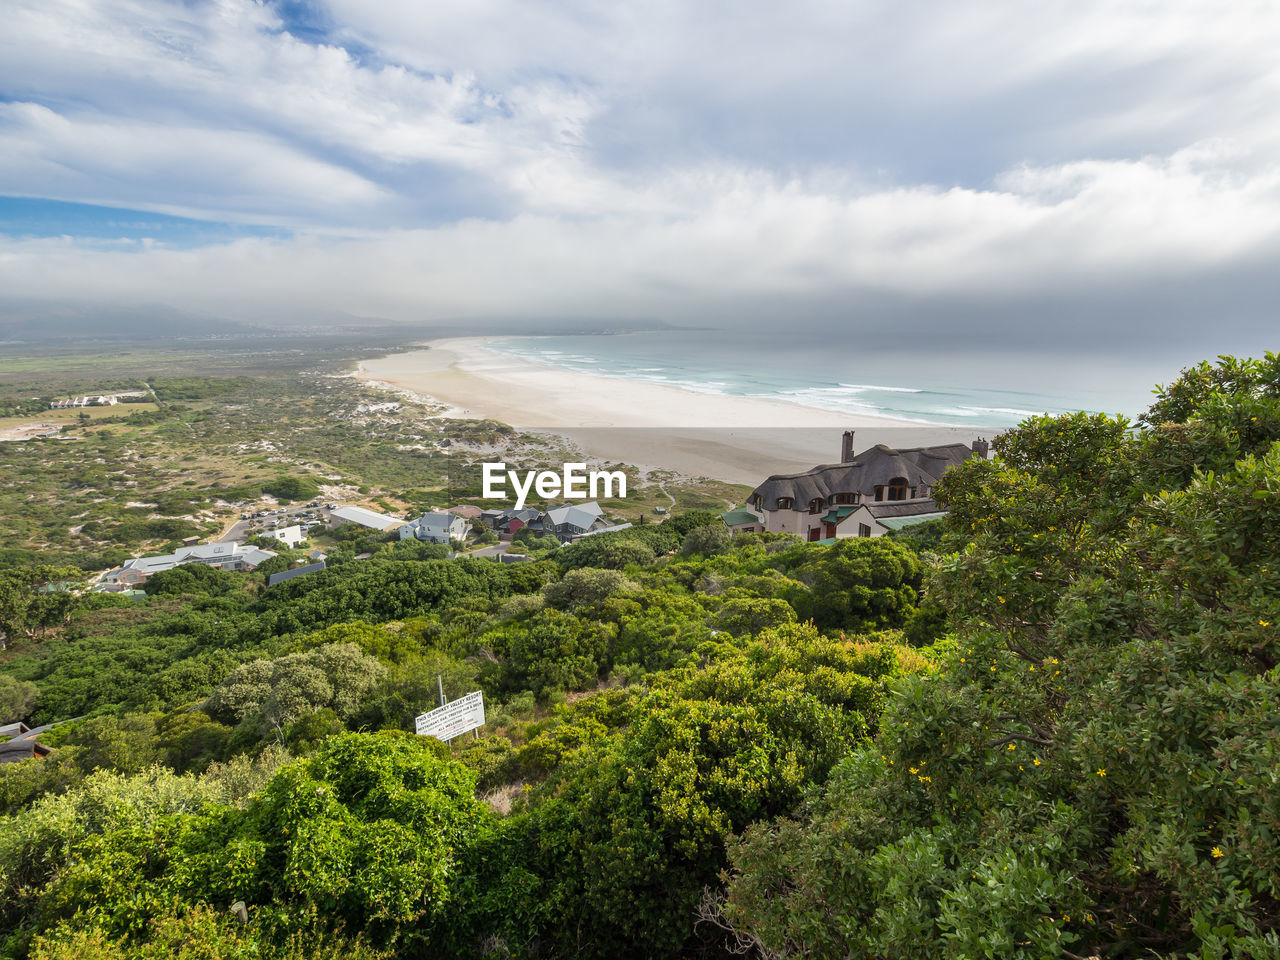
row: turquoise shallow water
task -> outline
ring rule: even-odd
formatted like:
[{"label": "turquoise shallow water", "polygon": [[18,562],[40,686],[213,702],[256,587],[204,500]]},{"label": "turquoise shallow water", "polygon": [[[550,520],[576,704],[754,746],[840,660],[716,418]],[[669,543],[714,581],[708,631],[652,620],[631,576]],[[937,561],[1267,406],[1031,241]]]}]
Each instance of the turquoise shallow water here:
[{"label": "turquoise shallow water", "polygon": [[489,343],[490,349],[568,370],[676,385],[703,392],[790,401],[832,411],[884,416],[929,423],[979,427],[1010,427],[1029,415],[1084,409],[1103,409],[1135,414],[1146,404],[1136,398],[1145,394],[1147,382],[1137,382],[1130,395],[1114,396],[1096,384],[1085,385],[1059,361],[1047,357],[1040,372],[1026,358],[998,361],[977,358],[927,357],[917,354],[868,356],[828,346],[808,347],[780,344],[777,337],[680,330],[603,335],[526,336],[498,338]]}]

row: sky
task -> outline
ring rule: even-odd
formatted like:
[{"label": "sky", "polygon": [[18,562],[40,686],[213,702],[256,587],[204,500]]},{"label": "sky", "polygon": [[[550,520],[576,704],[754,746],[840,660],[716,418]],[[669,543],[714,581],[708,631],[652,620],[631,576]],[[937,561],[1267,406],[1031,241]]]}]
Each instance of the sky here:
[{"label": "sky", "polygon": [[1181,0],[948,0],[635,3],[531,0],[260,2],[245,0],[7,0],[0,40],[0,303],[164,304],[190,315],[287,324],[345,317],[522,328],[662,323],[778,331],[794,341],[877,350],[906,343],[941,356],[1011,351],[1042,357],[1170,356],[1185,361],[1277,347],[1280,230],[1280,4],[1237,0],[1227,4]]}]

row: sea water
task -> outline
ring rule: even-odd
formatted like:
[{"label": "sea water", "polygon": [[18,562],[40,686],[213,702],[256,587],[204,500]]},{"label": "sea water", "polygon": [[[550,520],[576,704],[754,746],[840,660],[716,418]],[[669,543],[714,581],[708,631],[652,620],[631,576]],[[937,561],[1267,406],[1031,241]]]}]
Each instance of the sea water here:
[{"label": "sea water", "polygon": [[873,354],[822,342],[807,345],[783,341],[776,335],[694,330],[659,330],[634,333],[503,337],[488,342],[490,349],[562,369],[672,385],[695,391],[792,402],[831,411],[896,418],[915,422],[989,428],[1009,427],[1032,415],[1080,410],[1119,412],[1132,416],[1142,411],[1151,386],[1137,370],[1132,378],[1100,377],[1051,357],[1027,359],[975,354],[934,356],[923,350]]}]

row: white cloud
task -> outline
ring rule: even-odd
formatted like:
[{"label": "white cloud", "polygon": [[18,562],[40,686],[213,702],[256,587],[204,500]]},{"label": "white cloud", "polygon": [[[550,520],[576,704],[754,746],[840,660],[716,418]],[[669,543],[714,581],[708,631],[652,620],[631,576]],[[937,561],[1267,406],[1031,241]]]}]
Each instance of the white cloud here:
[{"label": "white cloud", "polygon": [[0,190],[298,229],[293,240],[249,240],[192,250],[110,249],[65,240],[0,243],[0,284],[11,294],[183,300],[229,311],[306,304],[404,320],[490,315],[696,317],[717,306],[758,298],[994,301],[1161,288],[1166,279],[1251,270],[1280,247],[1279,7],[1255,1],[1214,7],[1195,0],[1057,0],[1036,4],[999,0],[905,4],[745,1],[730,8],[659,0],[649,4],[487,0],[461,5],[329,0],[326,43],[295,37],[271,6],[244,0],[184,3],[143,0],[11,0],[0,44]]}]

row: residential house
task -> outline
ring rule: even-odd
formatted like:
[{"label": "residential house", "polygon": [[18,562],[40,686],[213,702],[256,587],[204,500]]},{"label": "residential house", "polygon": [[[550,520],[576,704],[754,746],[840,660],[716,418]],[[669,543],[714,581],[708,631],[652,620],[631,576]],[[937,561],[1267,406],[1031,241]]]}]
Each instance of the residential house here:
[{"label": "residential house", "polygon": [[348,505],[335,507],[330,510],[329,517],[329,527],[336,527],[346,523],[354,523],[361,526],[381,531],[391,530],[402,525],[405,521],[400,518],[375,512],[366,508]]},{"label": "residential house", "polygon": [[268,578],[267,585],[269,587],[292,579],[296,577],[321,571],[326,569],[326,563],[323,559],[314,563],[271,574]]},{"label": "residential house", "polygon": [[722,517],[733,532],[790,532],[811,541],[852,536],[881,536],[905,517],[927,518],[940,512],[931,494],[942,473],[972,457],[987,457],[987,441],[895,449],[880,443],[855,455],[853,448],[854,430],[843,433],[840,463],[819,466],[803,473],[771,476],[752,492],[745,506]]},{"label": "residential house", "polygon": [[567,504],[549,509],[538,519],[529,522],[529,526],[543,533],[552,533],[564,543],[594,530],[599,530],[610,525],[603,517],[603,511],[599,504],[593,501],[583,503]]},{"label": "residential house", "polygon": [[403,525],[399,531],[401,540],[413,537],[425,541],[447,544],[454,540],[465,540],[469,527],[467,520],[457,514],[437,512],[426,512],[420,517]]},{"label": "residential house", "polygon": [[497,532],[513,535],[525,527],[538,521],[543,517],[542,512],[534,508],[525,508],[518,510],[509,508],[498,512],[491,524]]},{"label": "residential house", "polygon": [[201,563],[229,571],[248,571],[277,554],[272,551],[249,546],[233,541],[184,547],[170,554],[130,559],[120,566],[101,575],[97,589],[109,592],[122,591],[146,582],[153,575],[188,563]]},{"label": "residential house", "polygon": [[49,725],[30,729],[21,722],[0,727],[0,736],[7,736],[11,738],[0,743],[0,764],[18,762],[31,759],[44,759],[54,751],[51,747],[38,742],[37,737],[47,729]]},{"label": "residential house", "polygon": [[278,541],[291,548],[296,548],[307,537],[298,523],[289,526],[277,528],[269,531],[266,535]]},{"label": "residential house", "polygon": [[761,517],[749,509],[737,508],[721,515],[721,519],[732,534],[743,533],[764,532],[764,522]]}]

